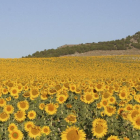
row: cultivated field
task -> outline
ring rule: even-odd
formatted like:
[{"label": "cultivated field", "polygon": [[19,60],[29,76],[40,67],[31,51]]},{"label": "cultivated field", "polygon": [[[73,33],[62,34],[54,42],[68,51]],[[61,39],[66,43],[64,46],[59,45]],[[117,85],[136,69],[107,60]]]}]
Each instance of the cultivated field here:
[{"label": "cultivated field", "polygon": [[0,59],[0,140],[57,140],[134,140],[140,140],[140,55],[121,55],[119,56],[107,56],[75,57],[44,58],[36,58],[28,59],[30,58],[14,59]]}]

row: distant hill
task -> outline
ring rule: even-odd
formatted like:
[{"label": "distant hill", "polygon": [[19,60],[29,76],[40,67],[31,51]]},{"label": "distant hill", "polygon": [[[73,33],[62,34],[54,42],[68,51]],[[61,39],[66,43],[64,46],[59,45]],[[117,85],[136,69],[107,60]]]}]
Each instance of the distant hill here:
[{"label": "distant hill", "polygon": [[[94,43],[77,44],[72,44],[66,45],[68,44],[59,47],[56,49],[50,49],[42,51],[37,51],[31,55],[29,55],[21,58],[28,58],[45,57],[58,57],[68,55],[81,54],[88,52],[100,50],[100,52],[102,51],[106,51],[126,50],[132,52],[131,50],[135,50],[133,51],[137,52],[137,50],[140,50],[140,31],[131,36],[130,35],[125,38],[123,38],[119,40],[105,41],[96,43],[92,42]],[[119,52],[121,51],[117,51]],[[94,56],[94,53],[93,54]]]}]

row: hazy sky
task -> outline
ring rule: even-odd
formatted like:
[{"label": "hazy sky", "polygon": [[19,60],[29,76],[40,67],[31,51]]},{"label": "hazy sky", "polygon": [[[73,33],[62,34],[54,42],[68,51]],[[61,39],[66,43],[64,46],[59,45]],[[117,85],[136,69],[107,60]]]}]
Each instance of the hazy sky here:
[{"label": "hazy sky", "polygon": [[0,58],[19,58],[33,53],[37,51],[42,51],[45,49],[55,49],[60,46],[67,44],[74,44],[87,43],[120,39],[134,34],[140,30],[140,0],[1,0],[0,3]]}]

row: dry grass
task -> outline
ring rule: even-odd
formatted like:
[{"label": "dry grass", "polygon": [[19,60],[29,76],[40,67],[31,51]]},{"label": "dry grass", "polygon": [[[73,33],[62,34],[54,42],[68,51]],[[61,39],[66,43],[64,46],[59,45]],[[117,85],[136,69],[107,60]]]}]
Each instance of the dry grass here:
[{"label": "dry grass", "polygon": [[140,50],[135,48],[131,48],[133,49],[123,50],[96,50],[83,53],[77,53],[69,55],[64,55],[67,56],[100,56],[115,55],[140,55]]}]

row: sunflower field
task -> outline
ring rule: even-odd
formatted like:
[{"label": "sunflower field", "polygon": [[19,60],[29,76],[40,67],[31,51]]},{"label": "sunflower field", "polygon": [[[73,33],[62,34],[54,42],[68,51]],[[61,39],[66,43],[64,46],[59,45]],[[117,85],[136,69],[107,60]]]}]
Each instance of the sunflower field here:
[{"label": "sunflower field", "polygon": [[129,56],[109,56],[75,57],[44,58],[31,58],[9,59],[0,59],[0,140],[139,140],[140,138],[140,56]]}]

